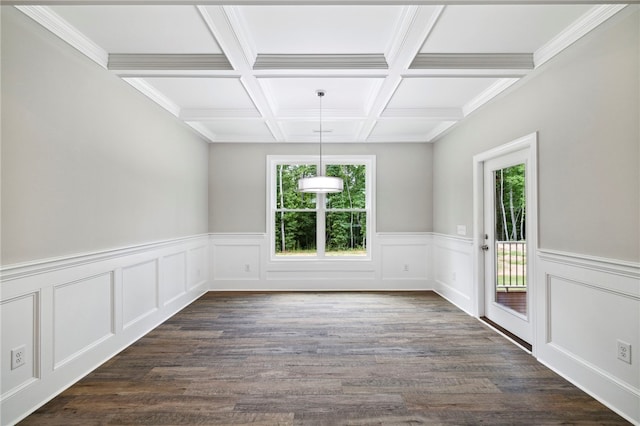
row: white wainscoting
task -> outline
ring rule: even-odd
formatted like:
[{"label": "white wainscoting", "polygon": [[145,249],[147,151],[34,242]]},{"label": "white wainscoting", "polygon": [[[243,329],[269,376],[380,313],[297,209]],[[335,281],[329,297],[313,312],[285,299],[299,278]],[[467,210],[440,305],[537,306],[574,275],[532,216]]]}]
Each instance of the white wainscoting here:
[{"label": "white wainscoting", "polygon": [[[539,360],[632,422],[640,425],[640,264],[544,250],[538,250],[537,268],[536,317],[536,355]],[[617,358],[617,340],[631,344],[631,365]]]},{"label": "white wainscoting", "polygon": [[[535,264],[535,333],[532,350],[537,359],[630,421],[640,425],[640,264],[549,250],[539,250],[533,260]],[[432,234],[434,290],[471,315],[477,316],[478,294],[482,294],[474,280],[472,252],[473,240],[446,235]],[[617,340],[631,344],[631,365],[617,359]]]},{"label": "white wainscoting", "polygon": [[333,291],[366,290],[432,290],[431,257],[431,235],[427,233],[378,233],[372,245],[370,259],[311,261],[298,259],[274,260],[270,259],[269,240],[266,234],[259,233],[249,234],[219,234],[210,234],[211,244],[211,290],[220,291]]},{"label": "white wainscoting", "polygon": [[[107,251],[3,267],[1,271],[1,289],[0,312],[2,328],[1,343],[1,385],[0,389],[1,425],[12,424],[21,419],[200,296],[208,289],[209,267],[209,238],[204,235]],[[11,350],[25,347],[25,364],[11,370]]]},{"label": "white wainscoting", "polygon": [[434,289],[442,296],[463,310],[471,315],[476,315],[473,280],[473,260],[472,256],[473,240],[469,238],[465,238],[440,234],[433,234],[433,251]]}]

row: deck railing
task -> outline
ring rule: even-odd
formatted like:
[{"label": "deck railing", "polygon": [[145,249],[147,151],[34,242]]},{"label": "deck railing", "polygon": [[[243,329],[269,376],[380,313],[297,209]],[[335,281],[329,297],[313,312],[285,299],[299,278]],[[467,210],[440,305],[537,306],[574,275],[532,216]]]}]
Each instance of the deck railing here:
[{"label": "deck railing", "polygon": [[496,241],[497,262],[496,269],[497,289],[512,290],[526,290],[527,286],[527,264],[526,241]]}]

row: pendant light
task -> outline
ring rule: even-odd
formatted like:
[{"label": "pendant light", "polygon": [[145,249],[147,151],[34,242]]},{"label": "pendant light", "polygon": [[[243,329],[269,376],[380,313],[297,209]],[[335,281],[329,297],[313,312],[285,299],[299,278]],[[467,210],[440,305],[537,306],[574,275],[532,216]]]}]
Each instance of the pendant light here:
[{"label": "pendant light", "polygon": [[343,188],[343,180],[338,177],[334,177],[324,176],[324,171],[322,159],[322,99],[325,95],[325,90],[317,90],[316,93],[320,101],[320,124],[319,163],[319,168],[316,176],[303,178],[298,181],[298,191],[305,193],[333,193],[342,192]]}]

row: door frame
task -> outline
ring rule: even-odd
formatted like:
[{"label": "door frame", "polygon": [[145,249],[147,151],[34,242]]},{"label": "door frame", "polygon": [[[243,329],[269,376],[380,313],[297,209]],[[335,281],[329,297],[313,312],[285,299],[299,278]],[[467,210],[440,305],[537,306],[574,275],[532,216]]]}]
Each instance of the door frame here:
[{"label": "door frame", "polygon": [[473,297],[474,309],[477,319],[485,315],[485,282],[484,253],[481,248],[484,243],[484,167],[485,161],[507,154],[521,150],[528,149],[528,165],[526,177],[527,197],[527,265],[530,280],[527,291],[529,291],[531,304],[528,308],[530,320],[532,324],[532,337],[533,355],[536,355],[537,342],[536,321],[537,312],[536,307],[536,275],[537,267],[536,263],[538,244],[538,205],[537,176],[538,172],[537,163],[537,131],[484,152],[474,155],[473,160],[473,250],[472,254],[473,266]]}]

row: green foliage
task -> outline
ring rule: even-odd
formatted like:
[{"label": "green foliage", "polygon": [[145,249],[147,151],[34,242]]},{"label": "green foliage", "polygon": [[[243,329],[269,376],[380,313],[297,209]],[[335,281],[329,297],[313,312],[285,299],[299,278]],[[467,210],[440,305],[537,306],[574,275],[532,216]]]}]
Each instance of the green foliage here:
[{"label": "green foliage", "polygon": [[526,239],[526,198],[525,175],[525,164],[519,164],[514,166],[499,170],[495,172],[495,202],[496,224],[496,239],[500,241],[522,241]]},{"label": "green foliage", "polygon": [[[366,193],[366,167],[362,165],[326,165],[326,176],[341,177],[344,182],[344,192],[320,195],[301,193],[297,191],[297,183],[299,179],[316,175],[316,165],[294,165],[285,164],[277,166],[276,175],[275,249],[277,254],[301,254],[316,250],[316,232],[317,214],[325,214],[325,250],[328,255],[344,254],[359,255],[366,254],[366,227],[367,219],[365,210],[367,206]],[[325,199],[325,208],[321,209],[315,204]]]}]

